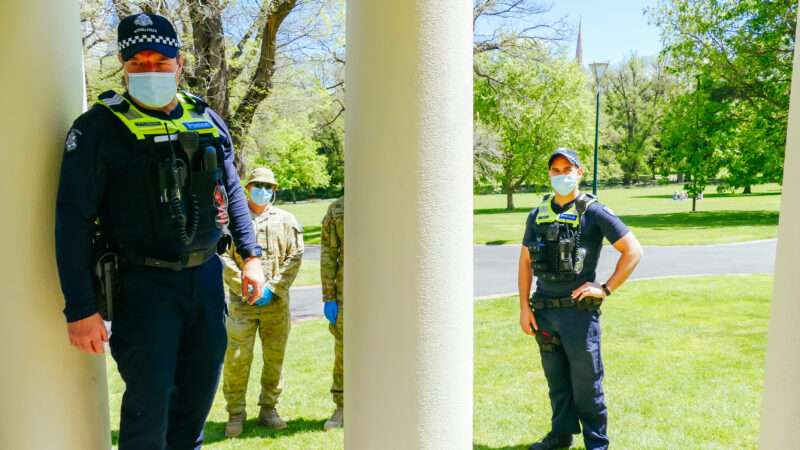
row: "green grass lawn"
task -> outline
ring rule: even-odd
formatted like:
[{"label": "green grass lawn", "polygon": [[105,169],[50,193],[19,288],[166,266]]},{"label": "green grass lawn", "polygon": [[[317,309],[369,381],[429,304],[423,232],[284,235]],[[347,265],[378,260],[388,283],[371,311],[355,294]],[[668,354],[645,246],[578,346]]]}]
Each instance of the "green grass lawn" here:
[{"label": "green grass lawn", "polygon": [[[756,449],[772,278],[768,276],[725,276],[630,282],[612,296],[602,315],[606,398],[610,416],[609,431],[614,449]],[[550,410],[536,343],[519,330],[517,300],[510,298],[477,302],[475,310],[475,424],[474,439],[476,449],[522,449],[548,431]],[[343,431],[322,432],[322,425],[333,409],[329,393],[333,341],[323,320],[312,320],[293,324],[285,367],[285,385],[279,410],[289,423],[289,429],[277,432],[256,427],[258,380],[261,364],[257,357],[251,374],[246,431],[240,439],[227,440],[222,436],[227,413],[219,391],[206,427],[207,449],[343,449]],[[109,356],[108,368],[111,397],[112,430],[118,430],[119,408],[123,385]],[[574,448],[583,448],[580,438]]]},{"label": "green grass lawn", "polygon": [[324,200],[312,200],[295,204],[290,202],[286,203],[278,203],[277,207],[293,213],[304,229],[304,242],[307,244],[319,244],[320,240],[321,223],[329,205],[334,199],[326,199]]},{"label": "green grass lawn", "polygon": [[[629,282],[610,299],[602,314],[606,401],[609,411],[609,432],[613,449],[756,449],[757,445],[772,278],[768,276],[743,276],[739,277],[709,277]],[[481,302],[476,304],[475,433],[476,449],[523,449],[549,431],[550,410],[546,385],[535,341],[521,332],[517,323],[519,303],[515,297]],[[582,438],[578,437],[573,448],[582,448]]]},{"label": "green grass lawn", "polygon": [[292,286],[296,287],[318,285],[320,284],[320,267],[319,260],[304,259],[299,272]]},{"label": "green grass lawn", "polygon": [[[681,187],[677,185],[655,187],[617,188],[598,191],[600,200],[615,211],[634,232],[644,245],[688,245],[735,242],[772,238],[776,237],[780,202],[780,187],[776,185],[753,186],[753,194],[716,194],[712,186],[705,191],[705,199],[697,202],[697,213],[691,213],[691,200],[677,201],[672,200],[672,193]],[[474,239],[476,243],[500,244],[521,242],[528,213],[539,204],[542,194],[515,194],[515,210],[510,212],[505,210],[505,195],[476,196],[474,202]]]},{"label": "green grass lawn", "polygon": [[[683,188],[677,184],[668,186],[600,189],[600,200],[613,209],[630,227],[644,245],[689,245],[737,242],[772,238],[776,237],[780,202],[780,185],[753,186],[753,194],[717,194],[714,187],[709,187],[706,191],[704,200],[697,202],[698,213],[691,213],[691,200],[672,201],[672,193]],[[515,194],[515,210],[505,211],[505,195],[482,195],[474,197],[474,242],[478,244],[515,244],[521,242],[526,218],[531,209],[539,205],[541,194]],[[319,244],[320,224],[330,200],[293,204],[282,204],[278,206],[295,214],[305,228],[305,241],[309,244]]]}]

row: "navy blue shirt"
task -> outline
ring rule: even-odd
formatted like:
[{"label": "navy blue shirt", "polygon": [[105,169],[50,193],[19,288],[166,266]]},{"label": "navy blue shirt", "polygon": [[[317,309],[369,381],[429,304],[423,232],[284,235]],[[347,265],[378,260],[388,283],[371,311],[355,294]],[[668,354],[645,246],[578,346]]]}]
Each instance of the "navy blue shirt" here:
[{"label": "navy blue shirt", "polygon": [[[596,277],[596,270],[604,238],[612,244],[627,234],[629,230],[621,220],[615,215],[611,209],[595,201],[590,205],[581,218],[581,245],[587,251],[583,269],[576,279],[571,281],[547,281],[537,277],[536,292],[541,295],[548,298],[557,298],[570,296],[573,290],[588,281],[593,282]],[[535,224],[538,208],[534,208],[528,216],[522,244],[527,247],[533,245],[536,240]],[[574,201],[561,207],[551,200],[551,206],[555,213],[559,214],[571,208]]]},{"label": "navy blue shirt", "polygon": [[[68,322],[79,320],[97,312],[92,276],[92,241],[96,220],[101,208],[125,208],[125,205],[103,205],[103,196],[106,184],[114,182],[107,177],[107,167],[116,150],[124,146],[134,146],[135,138],[126,126],[107,108],[96,105],[75,120],[68,134],[62,162],[56,205],[55,240],[56,257],[61,285],[65,300],[64,313]],[[228,213],[230,218],[229,228],[234,238],[239,254],[245,257],[261,253],[252,228],[249,209],[234,163],[234,153],[229,132],[223,120],[213,111],[206,109],[225,137],[223,178],[229,201]],[[183,110],[180,104],[170,114],[142,109],[146,114],[163,119],[175,119],[182,116]]]}]

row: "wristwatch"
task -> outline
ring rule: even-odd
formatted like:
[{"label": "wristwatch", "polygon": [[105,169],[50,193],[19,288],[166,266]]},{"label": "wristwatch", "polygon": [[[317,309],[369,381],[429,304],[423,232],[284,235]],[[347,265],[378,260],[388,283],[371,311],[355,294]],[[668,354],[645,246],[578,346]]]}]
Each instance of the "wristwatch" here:
[{"label": "wristwatch", "polygon": [[610,296],[612,293],[610,289],[608,287],[606,283],[603,283],[601,286],[606,295],[606,296]]}]

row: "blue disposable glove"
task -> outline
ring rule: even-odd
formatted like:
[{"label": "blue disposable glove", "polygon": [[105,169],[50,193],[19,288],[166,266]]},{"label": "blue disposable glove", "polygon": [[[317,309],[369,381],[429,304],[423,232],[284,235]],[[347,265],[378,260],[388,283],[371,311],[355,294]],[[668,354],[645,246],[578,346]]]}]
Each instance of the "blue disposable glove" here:
[{"label": "blue disposable glove", "polygon": [[264,306],[268,304],[272,300],[274,293],[270,290],[265,288],[262,297],[254,303],[255,305],[260,306]]},{"label": "blue disposable glove", "polygon": [[338,313],[338,303],[334,300],[329,300],[324,302],[324,314],[327,319],[331,324],[335,326],[337,321]]}]

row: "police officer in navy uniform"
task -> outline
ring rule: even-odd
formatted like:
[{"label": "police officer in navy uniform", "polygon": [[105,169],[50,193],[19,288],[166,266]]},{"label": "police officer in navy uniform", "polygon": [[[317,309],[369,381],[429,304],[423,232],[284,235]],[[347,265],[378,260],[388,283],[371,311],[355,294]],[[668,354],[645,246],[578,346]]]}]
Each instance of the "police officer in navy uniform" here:
[{"label": "police officer in navy uniform", "polygon": [[104,92],[91,109],[77,118],[67,136],[56,204],[56,253],[70,342],[83,351],[101,354],[108,336],[96,302],[93,256],[98,228],[119,261],[110,338],[110,349],[126,386],[120,411],[119,450],[197,449],[201,447],[203,426],[215,394],[226,345],[225,310],[221,263],[215,252],[224,228],[231,230],[238,253],[243,256],[243,295],[252,303],[261,297],[264,280],[260,262],[261,251],[252,230],[247,202],[234,167],[231,139],[224,121],[199,98],[176,91],[185,60],[174,27],[166,18],[149,13],[123,18],[118,27],[119,58],[123,65],[126,93]]},{"label": "police officer in navy uniform", "polygon": [[[557,149],[549,159],[549,174],[554,193],[545,195],[541,205],[528,215],[519,261],[520,327],[525,333],[535,337],[539,347],[543,369],[548,383],[552,411],[551,430],[542,440],[529,446],[529,450],[546,450],[568,448],[572,442],[572,435],[582,431],[586,450],[607,449],[609,444],[607,433],[607,414],[602,386],[604,372],[600,348],[600,306],[632,273],[643,253],[638,240],[615,214],[589,194],[580,193],[578,186],[584,171],[576,152],[569,149]],[[595,283],[595,271],[605,237],[620,254],[614,274],[603,284]],[[530,297],[533,274],[538,278],[535,293]]]}]

